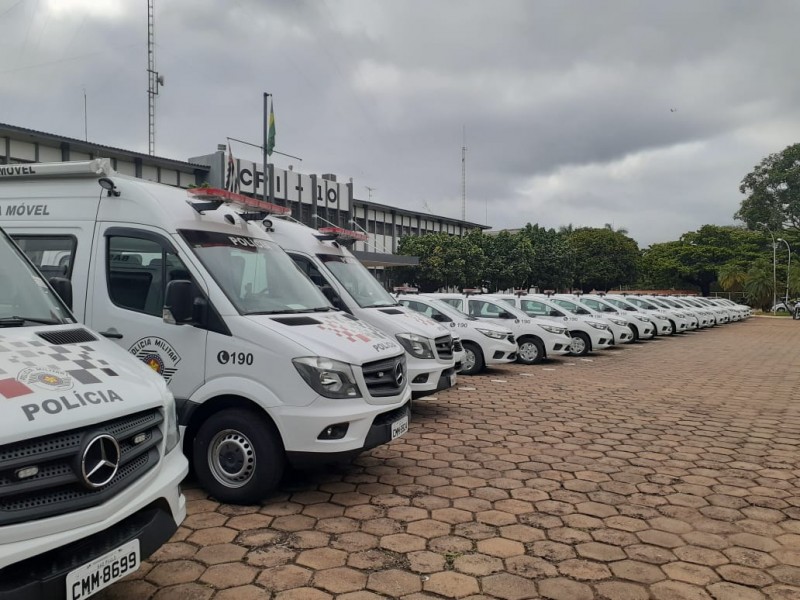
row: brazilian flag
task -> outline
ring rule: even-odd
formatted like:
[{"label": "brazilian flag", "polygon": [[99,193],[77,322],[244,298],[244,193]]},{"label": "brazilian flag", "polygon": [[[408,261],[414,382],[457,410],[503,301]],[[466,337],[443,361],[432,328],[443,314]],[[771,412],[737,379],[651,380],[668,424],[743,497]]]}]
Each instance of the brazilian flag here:
[{"label": "brazilian flag", "polygon": [[268,121],[267,144],[267,155],[271,156],[273,152],[275,145],[275,126],[274,105],[274,101],[270,106],[270,112]]}]

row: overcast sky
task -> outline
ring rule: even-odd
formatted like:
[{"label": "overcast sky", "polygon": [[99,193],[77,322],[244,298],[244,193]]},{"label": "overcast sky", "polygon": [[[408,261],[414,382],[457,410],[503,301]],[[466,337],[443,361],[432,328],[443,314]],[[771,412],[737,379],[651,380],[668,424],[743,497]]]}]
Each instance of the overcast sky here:
[{"label": "overcast sky", "polygon": [[[763,157],[800,140],[800,79],[797,75],[799,1],[713,0],[584,0],[156,0],[156,68],[166,79],[157,101],[156,154],[180,160],[213,152],[228,136],[261,143],[262,93],[273,92],[277,127],[276,150],[301,157],[302,162],[273,154],[275,164],[307,173],[333,173],[354,180],[356,196],[382,203],[455,217],[461,217],[463,131],[466,139],[466,219],[499,227],[517,227],[529,221],[554,227],[564,224],[624,227],[642,245],[674,239],[707,223],[730,224],[741,200],[738,183]],[[147,153],[147,3],[143,0],[0,0],[0,122],[82,139],[84,135],[84,89],[88,99],[88,135],[94,142]],[[236,157],[260,160],[259,151],[234,144]]]}]

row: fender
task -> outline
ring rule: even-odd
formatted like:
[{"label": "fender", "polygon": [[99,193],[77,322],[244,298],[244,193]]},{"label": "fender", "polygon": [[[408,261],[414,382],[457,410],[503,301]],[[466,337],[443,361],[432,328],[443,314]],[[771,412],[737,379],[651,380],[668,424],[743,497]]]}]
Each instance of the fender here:
[{"label": "fender", "polygon": [[266,411],[270,409],[284,405],[277,395],[259,381],[255,379],[238,375],[218,377],[207,381],[190,396],[189,400],[199,405],[218,396],[235,395],[243,397],[255,403]]}]

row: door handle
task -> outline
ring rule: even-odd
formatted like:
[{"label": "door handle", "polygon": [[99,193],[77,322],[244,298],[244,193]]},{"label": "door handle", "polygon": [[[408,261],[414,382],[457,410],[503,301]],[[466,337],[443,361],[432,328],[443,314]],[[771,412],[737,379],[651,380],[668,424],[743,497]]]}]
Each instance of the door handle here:
[{"label": "door handle", "polygon": [[123,335],[114,329],[113,328],[111,329],[103,332],[99,332],[100,334],[101,335],[107,338],[116,339],[122,339]]}]

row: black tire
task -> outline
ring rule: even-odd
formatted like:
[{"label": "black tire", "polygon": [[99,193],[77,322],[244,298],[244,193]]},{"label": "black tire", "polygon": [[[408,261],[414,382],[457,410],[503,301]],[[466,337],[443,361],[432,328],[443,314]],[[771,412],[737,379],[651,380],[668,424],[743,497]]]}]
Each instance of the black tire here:
[{"label": "black tire", "polygon": [[244,409],[228,409],[210,415],[198,430],[193,446],[193,464],[200,485],[215,498],[222,502],[234,504],[256,504],[278,485],[283,474],[285,461],[284,451],[277,430],[269,421],[255,411]]},{"label": "black tire", "polygon": [[545,351],[543,343],[540,339],[532,336],[527,336],[518,340],[518,344],[519,350],[517,354],[517,361],[523,364],[536,364],[541,363],[545,356]]},{"label": "black tire", "polygon": [[572,351],[572,345],[570,346],[572,355],[577,356],[586,356],[591,350],[591,340],[585,332],[578,331],[574,331],[569,333],[573,340],[573,344],[575,340],[579,340],[579,351]]},{"label": "black tire", "polygon": [[[479,345],[472,342],[464,341],[463,346],[466,353],[461,374],[470,375],[474,375],[483,371],[485,364],[482,351]],[[472,363],[471,367],[467,368],[471,361]],[[470,356],[474,357],[474,359],[470,360]]]},{"label": "black tire", "polygon": [[640,337],[638,329],[635,325],[631,324],[627,325],[631,331],[632,335],[632,343],[637,343],[640,339]]},{"label": "black tire", "polygon": [[670,320],[671,330],[671,335],[676,335],[677,333],[677,328],[676,323],[672,320]]}]

